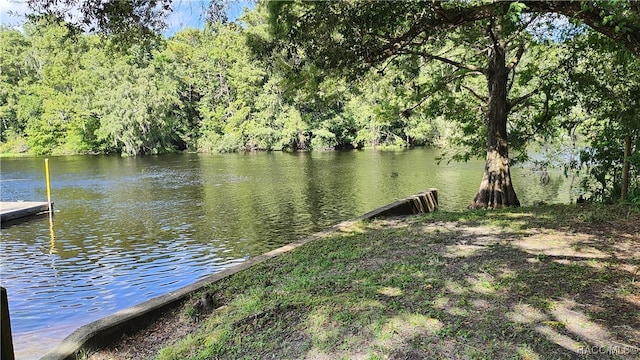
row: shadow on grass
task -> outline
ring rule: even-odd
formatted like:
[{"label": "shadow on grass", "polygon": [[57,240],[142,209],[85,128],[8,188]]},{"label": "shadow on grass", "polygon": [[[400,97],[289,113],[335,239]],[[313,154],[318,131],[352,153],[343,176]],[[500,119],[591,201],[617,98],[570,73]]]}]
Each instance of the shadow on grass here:
[{"label": "shadow on grass", "polygon": [[640,213],[637,208],[552,206],[546,208],[449,214],[439,213],[401,219],[390,219],[361,224],[327,238],[310,243],[286,255],[256,266],[215,284],[208,290],[216,299],[216,308],[202,320],[198,332],[161,351],[160,359],[207,358],[305,358],[318,359],[355,358],[434,359],[508,359],[640,358]]}]

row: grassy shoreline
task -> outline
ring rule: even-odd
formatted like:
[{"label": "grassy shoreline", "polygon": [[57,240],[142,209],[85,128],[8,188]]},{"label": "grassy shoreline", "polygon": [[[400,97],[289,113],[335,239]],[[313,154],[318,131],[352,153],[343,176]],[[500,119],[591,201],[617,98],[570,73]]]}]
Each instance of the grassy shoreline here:
[{"label": "grassy shoreline", "polygon": [[555,205],[542,207],[454,213],[440,212],[425,215],[357,223],[349,228],[304,245],[286,254],[250,268],[212,285],[203,293],[194,295],[173,318],[93,354],[89,358],[228,359],[250,358],[309,359],[413,359],[426,358],[459,359],[640,358],[640,208],[632,206],[595,206]]}]

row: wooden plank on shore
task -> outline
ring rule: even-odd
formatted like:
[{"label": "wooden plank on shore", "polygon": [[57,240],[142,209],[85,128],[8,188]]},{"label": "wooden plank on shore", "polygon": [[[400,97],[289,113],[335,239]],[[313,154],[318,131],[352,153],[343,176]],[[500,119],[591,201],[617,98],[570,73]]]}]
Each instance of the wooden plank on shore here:
[{"label": "wooden plank on shore", "polygon": [[25,217],[36,215],[45,212],[49,212],[49,204],[46,202],[29,202],[26,201],[22,202],[0,202],[0,220],[2,223],[13,220]]}]

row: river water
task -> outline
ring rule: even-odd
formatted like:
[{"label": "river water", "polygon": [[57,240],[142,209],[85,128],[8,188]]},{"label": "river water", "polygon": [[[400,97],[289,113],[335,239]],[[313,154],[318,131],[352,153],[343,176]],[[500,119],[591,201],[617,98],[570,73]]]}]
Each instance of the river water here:
[{"label": "river water", "polygon": [[[432,187],[438,188],[441,210],[461,210],[470,203],[479,185],[483,169],[483,161],[437,165],[435,159],[439,152],[430,148],[400,151],[369,151],[208,155],[186,154],[125,158],[114,156],[70,156],[50,158],[52,195],[55,211],[52,227],[47,216],[2,229],[0,247],[0,277],[2,286],[7,288],[17,359],[38,358],[76,328],[122,309],[184,286],[229,266],[404,197]],[[46,201],[43,157],[5,158],[1,160],[0,197],[2,201]],[[523,167],[512,169],[513,182],[523,206],[538,200],[567,203],[571,200],[569,181],[554,173],[548,185],[541,185],[538,175]]]}]

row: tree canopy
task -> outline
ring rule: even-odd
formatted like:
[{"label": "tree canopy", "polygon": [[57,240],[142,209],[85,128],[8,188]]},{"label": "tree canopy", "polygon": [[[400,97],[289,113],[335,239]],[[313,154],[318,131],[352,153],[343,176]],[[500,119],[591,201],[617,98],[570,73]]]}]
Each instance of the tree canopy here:
[{"label": "tree canopy", "polygon": [[[158,37],[122,49],[114,38],[79,32],[53,16],[33,17],[22,31],[0,28],[0,39],[11,47],[0,47],[2,73],[0,77],[0,144],[3,151],[23,152],[27,150],[35,154],[118,153],[125,155],[154,154],[177,151],[224,152],[234,151],[327,149],[376,146],[434,145],[436,126],[416,121],[410,123],[394,122],[395,112],[387,110],[388,106],[377,102],[379,96],[350,89],[344,80],[306,85],[319,89],[320,93],[284,87],[283,75],[269,60],[254,56],[249,46],[250,38],[266,36],[266,14],[263,8],[244,15],[245,27],[232,23],[210,23],[205,29],[185,29],[166,39]],[[393,85],[390,77],[384,80],[390,85],[381,96],[392,93]],[[370,104],[361,104],[358,99],[369,97]],[[445,124],[440,122],[438,126],[442,132]],[[399,101],[389,97],[389,103]]]},{"label": "tree canopy", "polygon": [[[613,3],[541,2],[373,2],[364,1],[302,2],[269,2],[271,28],[284,55],[296,66],[303,68],[306,64],[356,77],[374,68],[382,72],[388,65],[414,61],[416,57],[420,63],[439,62],[446,65],[445,72],[433,73],[434,77],[441,76],[440,82],[449,94],[454,94],[453,85],[463,89],[480,101],[479,108],[484,120],[474,122],[486,128],[486,167],[479,191],[470,207],[477,208],[515,206],[520,204],[511,182],[509,167],[509,141],[524,128],[533,128],[536,136],[555,114],[550,110],[563,111],[553,100],[554,90],[548,75],[538,70],[520,72],[518,68],[525,53],[540,41],[531,33],[530,26],[541,21],[553,26],[551,14],[563,14],[581,21],[626,46],[630,51],[639,56],[640,19],[637,5],[627,2]],[[528,124],[521,121],[522,116],[512,114],[521,104],[529,104],[537,96],[541,106],[537,111],[543,116],[532,116]],[[529,85],[528,92],[521,93],[513,84]],[[478,88],[477,77],[484,77],[483,85]],[[507,119],[518,118],[514,127]]]}]

